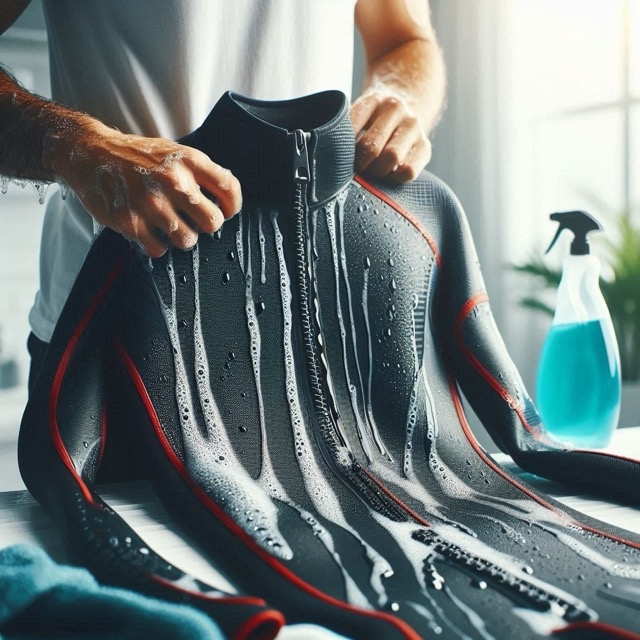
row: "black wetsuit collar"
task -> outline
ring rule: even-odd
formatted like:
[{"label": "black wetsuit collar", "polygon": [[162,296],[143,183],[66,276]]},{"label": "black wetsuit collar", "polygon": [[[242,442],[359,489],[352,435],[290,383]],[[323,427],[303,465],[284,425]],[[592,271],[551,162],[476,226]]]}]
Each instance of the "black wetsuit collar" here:
[{"label": "black wetsuit collar", "polygon": [[180,142],[204,150],[216,163],[231,170],[241,183],[244,195],[275,205],[288,206],[291,202],[293,186],[295,131],[300,130],[309,133],[308,142],[310,173],[309,205],[321,204],[336,194],[354,177],[355,136],[349,116],[349,104],[346,96],[338,91],[327,91],[321,93],[291,100],[272,102],[257,101],[232,92],[224,93],[201,127]]}]

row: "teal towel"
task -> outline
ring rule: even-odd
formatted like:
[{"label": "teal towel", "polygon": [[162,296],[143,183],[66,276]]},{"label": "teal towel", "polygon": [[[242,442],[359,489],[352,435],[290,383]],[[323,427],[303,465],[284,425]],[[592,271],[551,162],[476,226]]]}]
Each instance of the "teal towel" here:
[{"label": "teal towel", "polygon": [[56,564],[43,550],[34,545],[14,545],[0,550],[0,640],[23,640],[48,638],[118,640],[141,639],[166,640],[222,640],[223,636],[218,627],[204,614],[187,606],[156,600],[122,589],[100,586],[86,569]]}]

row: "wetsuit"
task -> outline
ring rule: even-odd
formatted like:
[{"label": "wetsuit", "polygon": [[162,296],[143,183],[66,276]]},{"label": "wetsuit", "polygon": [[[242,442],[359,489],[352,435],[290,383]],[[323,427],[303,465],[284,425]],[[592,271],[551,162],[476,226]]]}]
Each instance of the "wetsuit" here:
[{"label": "wetsuit", "polygon": [[[515,478],[481,449],[468,427],[458,392],[461,388],[499,446],[529,471],[638,502],[639,462],[595,452],[567,451],[548,439],[493,320],[469,229],[460,204],[444,183],[427,173],[402,188],[373,184],[353,174],[354,138],[344,94],[328,92],[288,102],[261,102],[226,93],[199,130],[183,139],[233,171],[243,185],[244,209],[213,236],[202,235],[193,251],[171,250],[156,261],[143,257],[118,235],[105,230],[92,247],[63,312],[22,422],[19,447],[21,472],[30,491],[57,515],[75,556],[103,579],[168,597],[184,597],[213,613],[232,637],[271,637],[282,621],[313,621],[355,638],[535,638],[548,634],[576,638],[636,637],[640,632],[640,537],[572,511]],[[94,484],[112,434],[123,431],[140,438],[158,493],[177,520],[201,541],[232,581],[254,598],[197,595],[207,588],[161,561],[99,497]]]}]

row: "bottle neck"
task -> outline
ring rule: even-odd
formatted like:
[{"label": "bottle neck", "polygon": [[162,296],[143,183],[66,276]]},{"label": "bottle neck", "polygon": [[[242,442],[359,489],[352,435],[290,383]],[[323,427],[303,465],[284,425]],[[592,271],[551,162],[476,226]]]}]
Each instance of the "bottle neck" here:
[{"label": "bottle neck", "polygon": [[608,317],[608,310],[599,287],[600,261],[593,255],[569,255],[563,262],[562,278],[558,289],[556,309],[554,317],[554,324],[579,323]]}]

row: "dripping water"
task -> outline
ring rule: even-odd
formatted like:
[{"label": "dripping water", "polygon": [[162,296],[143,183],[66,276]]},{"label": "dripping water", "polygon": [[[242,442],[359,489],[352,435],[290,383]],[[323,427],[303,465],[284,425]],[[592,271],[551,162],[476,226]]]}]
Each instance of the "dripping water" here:
[{"label": "dripping water", "polygon": [[393,575],[393,570],[387,561],[376,551],[366,543],[348,522],[340,507],[340,503],[318,465],[313,452],[313,437],[305,420],[299,401],[300,395],[298,390],[294,359],[294,349],[292,339],[293,327],[291,307],[292,301],[290,282],[285,260],[282,235],[277,223],[277,215],[272,213],[272,222],[279,274],[281,299],[283,316],[283,333],[285,388],[289,409],[296,456],[306,490],[316,509],[324,518],[350,532],[361,544],[372,566],[371,586],[378,597],[378,605],[383,606],[388,600],[381,577]]},{"label": "dripping water", "polygon": [[[348,308],[350,316],[353,320],[354,316],[352,297],[345,247],[345,233],[344,229],[345,205],[347,189],[338,198],[336,204],[339,225],[340,239],[340,261],[347,294]],[[366,415],[369,427],[375,443],[380,453],[390,461],[392,459],[390,454],[386,448],[379,433],[372,411],[368,411]],[[355,322],[351,320],[351,334],[355,359],[360,387],[360,392],[364,397],[364,384],[358,354]]]},{"label": "dripping water", "polygon": [[[186,463],[195,480],[263,547],[286,559],[292,557],[291,550],[278,530],[277,513],[273,505],[243,468],[235,457],[209,387],[206,350],[202,333],[199,288],[199,256],[197,247],[193,250],[194,272],[196,282],[194,328],[194,341],[197,391],[204,394],[204,398],[200,397],[207,433],[203,434],[196,423],[192,397],[178,331],[175,273],[171,254],[166,268],[171,292],[171,305],[163,304],[164,313],[174,353],[176,382],[175,391],[180,423],[183,433]],[[275,539],[277,547],[272,544]]]},{"label": "dripping water", "polygon": [[[349,370],[346,335],[346,327],[343,314],[340,291],[340,273],[336,233],[333,216],[333,210],[323,210],[326,215],[326,222],[330,240],[334,274],[334,283],[336,294],[336,312],[340,329],[343,360],[343,367],[353,415],[355,420],[358,437],[367,460],[371,462],[372,456],[368,440],[365,434],[365,426],[361,420],[356,385],[352,382]],[[318,245],[316,238],[317,230],[317,212],[314,212],[312,220],[313,230],[313,241],[314,247]],[[362,383],[357,353],[356,343],[354,341],[354,351],[356,364],[362,387]],[[332,206],[336,206],[335,200]],[[353,323],[351,322],[353,334]],[[345,195],[340,195],[344,199]]]}]

